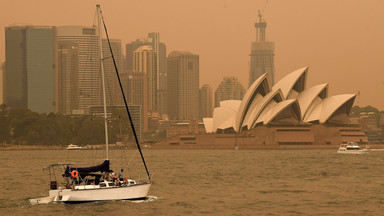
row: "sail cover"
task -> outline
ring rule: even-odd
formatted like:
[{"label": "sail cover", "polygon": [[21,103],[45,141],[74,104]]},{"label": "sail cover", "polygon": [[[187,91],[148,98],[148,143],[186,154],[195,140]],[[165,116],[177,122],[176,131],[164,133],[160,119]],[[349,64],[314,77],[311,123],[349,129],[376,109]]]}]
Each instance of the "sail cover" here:
[{"label": "sail cover", "polygon": [[109,170],[109,160],[105,160],[102,164],[96,166],[88,167],[84,167],[80,168],[72,167],[70,168],[72,172],[72,170],[76,170],[80,173],[84,173],[101,172],[108,172]]}]

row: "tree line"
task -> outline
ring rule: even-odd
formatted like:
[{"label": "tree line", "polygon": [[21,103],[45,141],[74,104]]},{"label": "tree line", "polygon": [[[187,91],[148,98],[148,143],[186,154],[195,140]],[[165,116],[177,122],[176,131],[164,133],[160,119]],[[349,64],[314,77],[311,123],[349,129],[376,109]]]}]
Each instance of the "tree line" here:
[{"label": "tree line", "polygon": [[[11,109],[3,103],[0,107],[0,143],[10,145],[31,145],[64,146],[70,144],[86,145],[93,144],[105,144],[104,122],[102,118],[96,118],[90,115],[74,116],[65,115],[58,113],[41,114],[25,109]],[[122,110],[117,110],[111,115],[117,117],[109,119],[109,142],[114,143],[118,141],[122,141],[131,131],[127,114]]]},{"label": "tree line", "polygon": [[[58,113],[41,114],[25,109],[11,109],[3,103],[0,107],[0,144],[15,145],[34,145],[65,146],[69,144],[88,145],[105,144],[104,123],[103,119],[88,115],[75,116],[65,115]],[[132,135],[132,131],[130,126],[128,117],[124,110],[115,110],[112,114],[109,123],[109,142],[113,143],[127,139],[128,135]],[[357,115],[361,112],[367,112],[384,113],[384,112],[370,106],[363,107],[355,106],[351,110],[351,115]],[[159,139],[165,137],[165,131],[163,131],[155,137],[149,132],[143,134],[144,138]]]}]

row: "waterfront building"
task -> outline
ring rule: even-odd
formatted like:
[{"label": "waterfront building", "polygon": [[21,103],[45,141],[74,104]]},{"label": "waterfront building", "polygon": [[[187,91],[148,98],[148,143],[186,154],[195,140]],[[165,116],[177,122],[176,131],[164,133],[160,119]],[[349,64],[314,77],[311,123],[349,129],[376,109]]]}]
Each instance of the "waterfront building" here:
[{"label": "waterfront building", "polygon": [[205,118],[208,117],[212,117],[213,111],[212,89],[210,85],[206,84],[202,86],[199,91],[199,115],[200,115],[199,119]]},{"label": "waterfront building", "polygon": [[265,73],[269,74],[270,79],[272,86],[275,80],[274,55],[274,42],[267,41],[266,32],[267,23],[265,21],[259,11],[259,22],[255,23],[256,33],[256,41],[252,43],[251,47],[250,62],[249,82],[249,86],[259,77]]},{"label": "waterfront building", "polygon": [[220,106],[220,102],[226,100],[240,100],[243,98],[245,91],[243,87],[236,77],[224,77],[222,82],[219,85],[215,92],[215,107],[219,107]]},{"label": "waterfront building", "polygon": [[167,60],[167,81],[168,85],[167,92],[167,99],[168,115],[171,120],[194,120],[198,118],[199,108],[199,56],[190,52],[174,51],[168,55]]},{"label": "waterfront building", "polygon": [[35,112],[44,113],[56,112],[56,82],[55,77],[57,72],[56,61],[56,51],[57,47],[56,36],[56,27],[50,26],[11,26],[5,28],[5,55],[6,61],[5,88],[5,103],[12,108],[25,108]]}]

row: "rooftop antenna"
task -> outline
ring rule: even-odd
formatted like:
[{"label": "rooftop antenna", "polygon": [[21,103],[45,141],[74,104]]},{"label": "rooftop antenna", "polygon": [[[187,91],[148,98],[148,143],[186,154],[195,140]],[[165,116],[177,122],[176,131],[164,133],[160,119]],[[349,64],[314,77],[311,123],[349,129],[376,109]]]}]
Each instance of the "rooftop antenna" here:
[{"label": "rooftop antenna", "polygon": [[256,34],[256,42],[265,42],[266,40],[266,32],[265,30],[267,26],[267,24],[264,20],[263,22],[263,17],[261,12],[262,11],[258,10],[258,14],[259,20],[256,24],[255,22]]}]

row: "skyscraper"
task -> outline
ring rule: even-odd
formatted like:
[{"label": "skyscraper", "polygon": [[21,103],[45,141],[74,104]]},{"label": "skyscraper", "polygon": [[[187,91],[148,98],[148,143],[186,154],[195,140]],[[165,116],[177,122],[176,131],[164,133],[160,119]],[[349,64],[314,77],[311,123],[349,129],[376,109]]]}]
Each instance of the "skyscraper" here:
[{"label": "skyscraper", "polygon": [[157,103],[156,107],[160,114],[164,114],[167,110],[166,97],[167,82],[166,53],[166,45],[162,42],[160,42],[160,34],[153,32],[148,34],[148,38],[138,39],[126,45],[126,57],[125,55],[126,62],[126,66],[128,70],[133,70],[133,54],[135,50],[141,46],[146,45],[150,45],[157,56],[156,59],[157,65],[156,69],[157,89],[157,100],[156,98]]},{"label": "skyscraper", "polygon": [[256,33],[256,41],[252,43],[251,49],[250,60],[250,65],[249,82],[248,86],[251,86],[254,81],[260,76],[265,73],[268,73],[271,79],[272,85],[274,84],[274,75],[275,71],[274,66],[274,42],[267,42],[266,35],[266,28],[267,24],[262,17],[262,16],[259,10],[259,22],[255,23]]},{"label": "skyscraper", "polygon": [[70,26],[61,26],[57,28],[57,37],[58,42],[71,42],[77,44],[78,60],[78,106],[76,110],[72,110],[73,113],[88,113],[91,106],[100,106],[102,102],[101,77],[100,73],[99,50],[98,41],[96,31],[96,27]]},{"label": "skyscraper", "polygon": [[167,96],[168,114],[171,119],[187,120],[191,120],[198,119],[199,105],[199,56],[190,52],[173,51],[168,55],[167,60],[167,81],[168,85],[167,92]]},{"label": "skyscraper", "polygon": [[206,84],[202,86],[199,91],[199,113],[200,119],[213,116],[212,95],[212,89],[210,85]]},{"label": "skyscraper", "polygon": [[152,111],[157,110],[157,62],[156,53],[151,46],[145,45],[141,46],[135,50],[133,57],[134,62],[133,63],[135,72],[144,73],[147,79],[147,94],[146,96],[148,100],[148,106],[147,110]]},{"label": "skyscraper", "polygon": [[5,28],[5,32],[6,50],[5,48],[6,62],[6,88],[5,103],[12,108],[26,108],[38,113],[47,113],[56,111],[55,104],[56,97],[55,88],[56,64],[56,28],[52,26],[13,26]]},{"label": "skyscraper", "polygon": [[123,86],[127,102],[129,105],[136,105],[140,106],[141,112],[140,111],[141,117],[141,131],[148,131],[148,99],[147,95],[148,95],[147,77],[145,73],[129,70],[122,73],[121,80],[128,85]]},{"label": "skyscraper", "polygon": [[[113,61],[110,51],[108,43],[106,39],[102,39],[103,46],[103,50],[104,62],[103,60],[104,68],[105,79],[106,91],[106,103],[112,106],[119,105],[123,105],[122,95],[120,89],[118,81],[116,77],[116,73]],[[122,51],[121,40],[117,39],[110,39],[110,43],[117,68],[118,72],[123,72],[123,60]]]},{"label": "skyscraper", "polygon": [[78,47],[76,43],[65,41],[61,41],[63,42],[58,42],[57,57],[58,55],[58,101],[57,99],[58,112],[64,114],[72,114],[72,111],[77,109],[79,101],[78,80],[78,57],[79,59],[78,51]]},{"label": "skyscraper", "polygon": [[215,107],[219,107],[220,105],[220,101],[229,100],[242,100],[243,97],[245,93],[245,91],[243,87],[236,77],[224,77],[222,82],[219,85],[215,92]]},{"label": "skyscraper", "polygon": [[5,91],[4,93],[5,85],[5,63],[2,63],[0,69],[0,105],[4,103],[4,97]]},{"label": "skyscraper", "polygon": [[148,33],[148,40],[156,53],[157,57],[157,109],[161,115],[165,113],[166,113],[167,106],[166,108],[167,101],[166,103],[167,80],[166,55],[166,46],[164,43],[160,42],[160,35],[161,34],[152,32],[153,33]]}]

